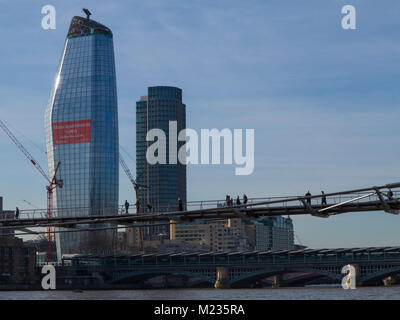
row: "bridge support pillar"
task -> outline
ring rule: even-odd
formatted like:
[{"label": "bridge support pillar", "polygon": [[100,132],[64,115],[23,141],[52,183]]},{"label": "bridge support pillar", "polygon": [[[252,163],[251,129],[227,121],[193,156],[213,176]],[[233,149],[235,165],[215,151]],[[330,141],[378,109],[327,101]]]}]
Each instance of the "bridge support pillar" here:
[{"label": "bridge support pillar", "polygon": [[217,267],[216,271],[217,275],[217,279],[214,285],[215,288],[218,289],[226,289],[230,288],[229,277],[229,268],[227,267]]},{"label": "bridge support pillar", "polygon": [[395,278],[391,276],[388,276],[390,277],[385,277],[387,278],[383,279],[384,286],[389,287],[396,283]]},{"label": "bridge support pillar", "polygon": [[273,276],[272,282],[272,286],[273,288],[277,288],[281,286],[283,278],[282,274],[278,274],[278,275]]}]

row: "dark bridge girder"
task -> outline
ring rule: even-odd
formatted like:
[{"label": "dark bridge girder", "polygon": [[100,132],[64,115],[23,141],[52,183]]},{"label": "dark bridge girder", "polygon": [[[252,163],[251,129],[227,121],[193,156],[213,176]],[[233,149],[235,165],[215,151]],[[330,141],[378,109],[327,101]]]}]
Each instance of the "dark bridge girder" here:
[{"label": "dark bridge girder", "polygon": [[214,284],[215,280],[214,278],[206,276],[200,273],[186,271],[177,269],[178,270],[158,269],[138,271],[129,272],[120,277],[117,278],[110,281],[112,284],[131,283],[131,282],[147,280],[158,276],[167,275],[177,275],[184,276],[190,278],[201,280],[210,284],[211,287]]},{"label": "dark bridge girder", "polygon": [[317,268],[301,268],[292,267],[288,268],[269,268],[258,270],[252,273],[245,274],[242,276],[232,280],[230,283],[232,288],[248,287],[251,284],[255,282],[269,277],[274,276],[292,273],[306,273],[313,274],[315,279],[315,275],[317,274],[321,277],[326,277],[332,280],[340,282],[344,275],[324,271]]},{"label": "dark bridge girder", "polygon": [[391,268],[383,269],[377,272],[368,274],[363,276],[360,280],[363,285],[374,284],[377,282],[381,281],[387,277],[392,276],[398,274],[400,274],[400,266],[398,266]]},{"label": "dark bridge girder", "polygon": [[[340,284],[344,274],[329,272],[316,268],[304,268],[292,267],[290,268],[268,268],[262,269],[252,272],[246,273],[234,279],[230,279],[229,283],[231,288],[248,288],[257,281],[274,276],[295,273],[304,273],[305,275],[299,278],[288,279],[282,281],[282,285],[295,285],[296,283],[303,284],[316,279],[326,277]],[[208,276],[198,272],[192,272],[178,268],[174,270],[170,269],[152,269],[127,272],[116,278],[109,277],[109,283],[114,284],[119,284],[136,283],[140,281],[144,281],[158,276],[167,275],[178,275],[193,279],[197,279],[210,284],[210,288],[214,284],[216,280],[215,276]],[[400,274],[400,266],[384,269],[378,272],[367,274],[360,278],[360,285],[364,285],[380,283],[385,278],[396,274]]]}]

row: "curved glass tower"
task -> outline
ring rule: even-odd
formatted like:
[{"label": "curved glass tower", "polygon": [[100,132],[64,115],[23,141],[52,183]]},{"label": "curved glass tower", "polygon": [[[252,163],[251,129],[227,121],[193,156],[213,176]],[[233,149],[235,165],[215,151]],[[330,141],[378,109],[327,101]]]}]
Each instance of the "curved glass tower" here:
[{"label": "curved glass tower", "polygon": [[[71,22],[59,65],[54,85],[45,115],[46,140],[49,174],[53,176],[56,165],[60,161],[60,177],[63,181],[63,187],[54,191],[53,205],[55,209],[53,215],[66,216],[112,215],[117,214],[118,202],[118,170],[119,154],[116,80],[112,33],[110,29],[92,19],[75,16]],[[57,251],[58,260],[65,253],[95,252],[104,253],[110,250],[109,245],[116,232],[109,231],[56,233]],[[98,228],[102,225],[96,225],[92,228]]]}]

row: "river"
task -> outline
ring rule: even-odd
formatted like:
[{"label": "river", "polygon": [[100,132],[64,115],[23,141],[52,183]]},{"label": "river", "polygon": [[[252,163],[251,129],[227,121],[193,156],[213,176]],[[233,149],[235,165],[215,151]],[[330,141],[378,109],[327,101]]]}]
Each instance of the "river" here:
[{"label": "river", "polygon": [[69,291],[0,291],[0,300],[68,300],[72,299],[83,300],[168,300],[294,300],[300,299],[315,300],[378,300],[396,300],[400,299],[400,286],[384,287],[362,287],[352,290],[345,290],[340,287],[321,286],[320,287],[284,288],[270,289],[272,288],[248,289],[233,289],[221,290],[205,288],[206,289],[174,289],[152,290],[112,290],[90,291],[77,292]]}]

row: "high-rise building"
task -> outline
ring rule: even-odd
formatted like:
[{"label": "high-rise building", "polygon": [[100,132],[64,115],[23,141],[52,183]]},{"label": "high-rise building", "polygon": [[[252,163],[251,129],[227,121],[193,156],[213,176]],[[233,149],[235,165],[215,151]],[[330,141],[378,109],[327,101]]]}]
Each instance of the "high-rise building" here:
[{"label": "high-rise building", "polygon": [[[170,135],[170,122],[176,122],[176,131],[178,135],[181,130],[186,128],[186,106],[182,102],[182,90],[176,87],[162,86],[148,87],[148,95],[142,97],[136,104],[136,164],[137,182],[141,185],[145,185],[139,190],[140,206],[143,213],[149,210],[148,205],[149,203],[152,211],[162,212],[165,211],[176,211],[178,207],[178,198],[182,199],[183,207],[186,203],[186,165],[180,163],[179,159],[175,159],[168,151],[170,150],[170,143],[176,144],[176,151],[186,142],[178,142],[175,134]],[[166,141],[166,164],[149,164],[146,158],[146,153],[147,149],[152,142],[146,142],[146,136],[150,129],[161,129],[165,133]],[[146,238],[156,238],[158,234],[162,233],[169,234],[169,226],[147,228]]]},{"label": "high-rise building", "polygon": [[[113,45],[113,34],[109,28],[91,19],[75,16],[71,22],[60,61],[53,88],[45,115],[45,125],[49,175],[53,177],[56,165],[61,162],[59,173],[63,182],[63,187],[55,190],[53,199],[54,215],[74,216],[105,215],[117,214],[118,201],[119,155],[116,78]],[[101,239],[115,236],[115,231],[108,231],[61,233],[56,234],[58,259],[65,253],[76,253],[90,250],[100,252],[109,242]]]}]

